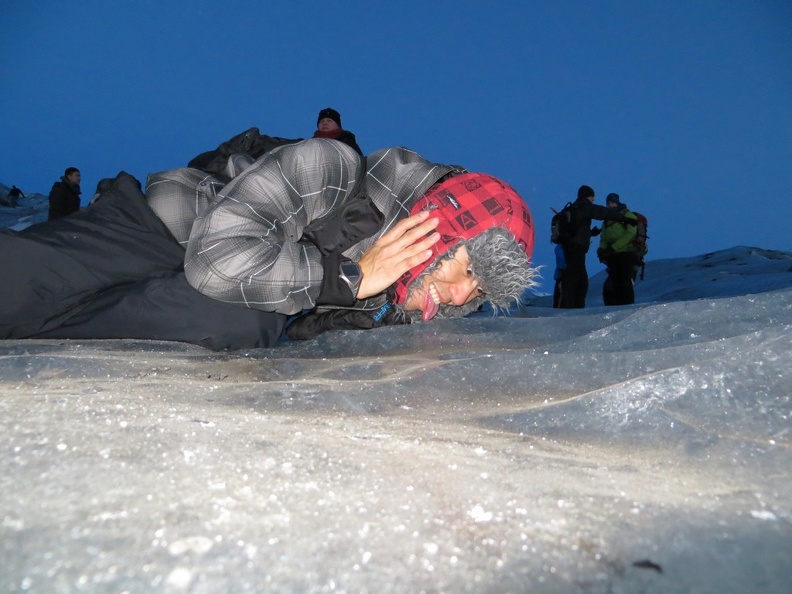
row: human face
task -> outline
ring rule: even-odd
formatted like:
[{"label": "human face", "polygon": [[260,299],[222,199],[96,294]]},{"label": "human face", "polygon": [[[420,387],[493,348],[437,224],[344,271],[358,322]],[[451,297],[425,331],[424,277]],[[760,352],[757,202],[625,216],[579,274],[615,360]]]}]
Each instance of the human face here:
[{"label": "human face", "polygon": [[320,120],[317,126],[317,129],[323,132],[331,132],[340,129],[339,125],[331,118],[325,117]]},{"label": "human face", "polygon": [[427,321],[433,318],[438,312],[441,305],[460,306],[467,304],[484,293],[472,268],[466,246],[461,246],[455,253],[453,258],[443,260],[438,268],[416,280],[410,288],[403,308],[407,311],[421,311],[422,320]]},{"label": "human face", "polygon": [[67,179],[74,184],[79,185],[80,185],[81,179],[81,175],[79,171],[75,171],[77,172],[73,172],[67,176]]}]

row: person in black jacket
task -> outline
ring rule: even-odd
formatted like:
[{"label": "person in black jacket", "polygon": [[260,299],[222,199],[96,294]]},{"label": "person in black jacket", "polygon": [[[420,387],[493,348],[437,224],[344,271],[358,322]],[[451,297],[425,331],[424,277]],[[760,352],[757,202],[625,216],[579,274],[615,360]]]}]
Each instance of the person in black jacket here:
[{"label": "person in black jacket", "polygon": [[21,197],[25,197],[24,193],[20,189],[13,185],[11,189],[8,193],[8,201],[11,207],[16,207],[18,203],[18,199]]},{"label": "person in black jacket", "polygon": [[60,181],[54,183],[49,195],[49,209],[48,220],[52,220],[62,218],[80,210],[80,187],[81,175],[79,170],[74,167],[68,167]]},{"label": "person in black jacket", "polygon": [[332,108],[325,108],[319,112],[317,120],[317,129],[314,133],[313,138],[327,138],[337,140],[346,144],[352,148],[363,157],[363,153],[357,143],[355,135],[351,132],[343,129],[341,123],[341,117],[339,112]]},{"label": "person in black jacket", "polygon": [[588,275],[586,267],[586,257],[590,244],[592,235],[598,234],[598,228],[592,233],[591,223],[592,219],[601,220],[614,220],[620,222],[624,221],[624,215],[616,209],[609,209],[603,206],[593,204],[595,192],[590,186],[582,185],[578,190],[577,199],[573,204],[573,225],[575,232],[571,239],[563,245],[566,268],[563,272],[560,304],[560,308],[584,308],[588,287]]}]

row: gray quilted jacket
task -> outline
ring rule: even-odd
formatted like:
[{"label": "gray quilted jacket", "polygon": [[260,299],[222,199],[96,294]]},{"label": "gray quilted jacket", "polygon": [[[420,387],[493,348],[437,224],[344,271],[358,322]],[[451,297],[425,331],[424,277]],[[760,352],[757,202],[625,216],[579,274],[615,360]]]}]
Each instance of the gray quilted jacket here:
[{"label": "gray quilted jacket", "polygon": [[[210,297],[260,310],[291,314],[314,308],[322,287],[324,258],[315,244],[300,240],[306,227],[352,196],[358,181],[361,158],[352,148],[340,142],[324,139],[310,139],[298,143],[277,148],[261,157],[218,192],[205,211],[199,214],[192,226],[185,259],[185,273],[191,285]],[[405,148],[388,148],[376,152],[367,157],[365,191],[384,216],[384,223],[379,232],[344,251],[344,256],[355,261],[383,234],[408,215],[412,206],[435,182],[448,173],[465,171],[458,167],[431,163],[416,153]]]}]

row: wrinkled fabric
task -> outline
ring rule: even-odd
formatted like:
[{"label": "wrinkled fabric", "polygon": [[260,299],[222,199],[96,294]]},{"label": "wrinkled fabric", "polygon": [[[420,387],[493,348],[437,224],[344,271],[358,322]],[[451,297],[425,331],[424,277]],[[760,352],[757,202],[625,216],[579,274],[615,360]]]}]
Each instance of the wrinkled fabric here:
[{"label": "wrinkled fabric", "polygon": [[57,338],[78,339],[135,338],[187,342],[215,350],[267,347],[273,346],[281,335],[286,319],[283,315],[246,309],[212,299],[198,292],[187,283],[182,270],[184,251],[147,203],[136,178],[122,172],[115,178],[101,180],[99,194],[89,207],[67,217],[34,225],[19,232],[0,230],[0,267],[8,276],[0,291],[0,338]]},{"label": "wrinkled fabric", "polygon": [[146,202],[138,182],[133,176],[123,172],[103,186],[107,189],[91,206],[67,217],[34,225],[19,232],[7,231],[0,232],[0,265],[7,279],[0,293],[0,338],[22,338],[57,327],[77,309],[101,292],[115,286],[133,283],[154,273],[177,270],[182,266],[184,252]]},{"label": "wrinkled fabric", "polygon": [[194,221],[202,213],[217,199],[217,194],[227,183],[217,176],[192,168],[181,168],[149,174],[147,178],[146,197],[149,205],[181,245],[186,248]]},{"label": "wrinkled fabric", "polygon": [[245,309],[212,299],[198,292],[187,283],[182,271],[157,273],[131,284],[114,287],[97,295],[77,308],[58,327],[32,334],[29,338],[106,339],[122,338],[167,340],[194,344],[216,351],[273,347],[283,332],[287,317],[281,314]]},{"label": "wrinkled fabric", "polygon": [[[259,310],[293,314],[314,308],[321,290],[324,273],[322,253],[314,244],[301,240],[308,225],[326,215],[354,195],[361,158],[352,148],[335,140],[310,139],[299,143],[280,147],[264,155],[219,192],[215,203],[195,221],[188,244],[185,262],[186,279],[202,293],[219,300]],[[367,159],[366,194],[383,215],[382,226],[378,232],[345,250],[343,256],[356,262],[376,240],[409,214],[414,203],[440,178],[460,168],[431,163],[416,153],[403,148],[390,148],[373,153]],[[368,307],[364,300],[359,307]]]},{"label": "wrinkled fabric", "polygon": [[227,166],[229,157],[236,154],[244,154],[253,159],[257,159],[267,152],[277,147],[298,142],[303,139],[289,139],[261,134],[257,127],[253,127],[220,144],[216,149],[204,152],[191,159],[187,167],[201,170],[216,175],[223,174]]}]

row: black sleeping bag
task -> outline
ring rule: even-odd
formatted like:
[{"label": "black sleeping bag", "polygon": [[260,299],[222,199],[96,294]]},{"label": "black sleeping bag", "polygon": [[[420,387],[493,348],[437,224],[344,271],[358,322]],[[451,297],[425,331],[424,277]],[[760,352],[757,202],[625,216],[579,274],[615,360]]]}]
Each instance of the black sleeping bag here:
[{"label": "black sleeping bag", "polygon": [[188,342],[216,350],[266,347],[273,346],[283,330],[286,316],[244,308],[214,300],[199,293],[186,282],[183,271],[184,251],[148,205],[137,180],[122,171],[116,178],[102,181],[102,193],[91,206],[67,217],[34,225],[20,232],[0,231],[0,338],[134,338]]}]

